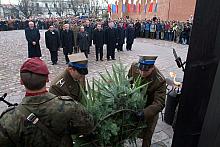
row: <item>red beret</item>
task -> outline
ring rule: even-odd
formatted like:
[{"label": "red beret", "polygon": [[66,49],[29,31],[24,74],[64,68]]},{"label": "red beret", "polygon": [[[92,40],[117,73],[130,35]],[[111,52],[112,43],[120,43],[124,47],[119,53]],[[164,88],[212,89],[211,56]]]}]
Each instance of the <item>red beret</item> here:
[{"label": "red beret", "polygon": [[29,59],[25,62],[24,63],[21,67],[20,72],[22,73],[26,72],[30,72],[38,74],[47,75],[49,74],[49,71],[46,64],[39,58],[32,58],[30,59]]}]

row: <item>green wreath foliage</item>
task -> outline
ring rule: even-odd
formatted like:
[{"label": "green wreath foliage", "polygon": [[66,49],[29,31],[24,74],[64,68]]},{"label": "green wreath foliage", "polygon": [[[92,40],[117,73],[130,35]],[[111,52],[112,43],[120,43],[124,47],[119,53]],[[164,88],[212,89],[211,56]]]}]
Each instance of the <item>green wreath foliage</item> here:
[{"label": "green wreath foliage", "polygon": [[94,120],[96,124],[95,128],[93,132],[93,138],[87,136],[81,137],[76,137],[74,147],[77,146],[108,146],[110,145],[115,147],[119,146],[123,146],[124,140],[128,140],[130,143],[135,144],[135,141],[138,135],[141,133],[142,129],[146,127],[146,123],[137,120],[135,116],[136,112],[144,109],[147,99],[144,95],[146,92],[148,84],[141,85],[141,78],[139,77],[131,84],[132,79],[127,77],[127,67],[120,62],[112,65],[112,72],[109,72],[106,68],[106,74],[100,74],[101,79],[97,80],[93,79],[91,85],[87,80],[87,88],[88,92],[86,94],[82,89],[83,93],[83,97],[82,103],[86,108],[93,116]]}]

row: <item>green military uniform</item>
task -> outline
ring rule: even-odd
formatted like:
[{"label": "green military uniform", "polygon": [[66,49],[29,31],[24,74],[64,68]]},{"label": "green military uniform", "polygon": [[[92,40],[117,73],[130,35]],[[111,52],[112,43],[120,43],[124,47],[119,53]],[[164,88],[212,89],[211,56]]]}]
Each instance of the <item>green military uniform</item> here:
[{"label": "green military uniform", "polygon": [[80,85],[80,81],[78,81],[72,78],[68,71],[69,70],[65,70],[63,73],[54,79],[50,86],[49,91],[50,92],[56,95],[61,96],[69,96],[73,98],[75,100],[80,101],[81,99],[82,94],[81,93]]},{"label": "green military uniform", "polygon": [[[155,68],[150,76],[146,78],[142,78],[142,84],[150,83],[148,84],[148,88],[147,91],[145,94],[147,98],[147,101],[146,106],[144,110],[144,116],[147,123],[147,128],[143,130],[143,137],[142,135],[144,147],[150,147],[151,141],[152,136],[157,123],[159,111],[160,113],[163,109],[165,105],[166,89],[166,82],[164,77],[156,67]],[[138,65],[138,63],[133,63],[129,71],[128,77],[133,77],[133,79],[135,79],[140,75]]]},{"label": "green military uniform", "polygon": [[[1,115],[0,120],[0,146],[3,147],[64,147],[68,147],[73,146],[71,136],[71,134],[84,134],[88,133],[92,130],[94,126],[93,119],[80,103],[74,101],[71,97],[67,96],[60,97],[47,92],[41,95],[35,96],[30,96],[24,97],[21,103],[17,107],[6,112]],[[27,120],[29,114],[34,113],[39,119],[39,121],[35,121],[32,123]],[[40,122],[54,134],[50,135],[46,129],[44,130],[37,126],[38,122]]]}]

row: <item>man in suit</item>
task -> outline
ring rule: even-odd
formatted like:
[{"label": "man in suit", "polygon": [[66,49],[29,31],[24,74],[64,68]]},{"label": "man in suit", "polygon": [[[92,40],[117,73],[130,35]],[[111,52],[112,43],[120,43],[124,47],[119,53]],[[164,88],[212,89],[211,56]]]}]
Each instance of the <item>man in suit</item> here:
[{"label": "man in suit", "polygon": [[125,31],[123,27],[123,23],[121,22],[120,22],[117,29],[117,37],[118,35],[117,41],[118,45],[117,46],[117,50],[119,51],[123,51],[123,45],[125,42]]},{"label": "man in suit", "polygon": [[83,51],[86,57],[87,58],[88,58],[89,44],[89,39],[90,41],[88,33],[85,31],[84,26],[81,26],[80,29],[80,31],[77,35],[77,45],[81,51],[82,53]]},{"label": "man in suit", "polygon": [[65,55],[66,64],[70,63],[69,62],[68,54],[69,55],[70,53],[71,55],[73,51],[74,41],[74,35],[73,31],[68,28],[70,28],[69,24],[65,24],[64,27],[64,29],[66,30],[62,31],[61,38],[62,46],[64,55]]},{"label": "man in suit", "polygon": [[97,24],[97,27],[94,31],[93,42],[95,46],[96,54],[96,61],[98,61],[99,59],[99,53],[100,55],[100,59],[102,62],[103,60],[103,53],[104,37],[104,31],[102,29],[101,24]]},{"label": "man in suit", "polygon": [[111,56],[112,61],[113,60],[115,60],[115,49],[117,41],[117,33],[115,28],[114,27],[114,22],[110,21],[112,22],[109,22],[109,28],[106,29],[105,34],[105,44],[107,44],[107,59],[109,62]]},{"label": "man in suit", "polygon": [[126,49],[129,51],[131,51],[135,36],[135,30],[132,23],[130,23],[128,28],[127,29],[127,37],[126,44],[127,42],[126,46]]},{"label": "man in suit", "polygon": [[34,22],[30,21],[28,24],[29,27],[25,29],[25,33],[26,39],[28,42],[28,58],[36,57],[40,57],[42,56],[40,46],[39,39],[40,41],[40,35],[39,30],[35,28]]},{"label": "man in suit", "polygon": [[88,33],[89,39],[89,46],[88,53],[90,53],[90,46],[92,46],[93,32],[93,27],[91,25],[89,20],[86,20],[85,27],[84,27],[86,32]]},{"label": "man in suit", "polygon": [[46,46],[49,50],[51,55],[52,66],[53,65],[57,64],[58,58],[58,49],[60,45],[60,41],[59,37],[58,32],[54,30],[54,26],[50,26],[48,31],[45,32],[45,38]]}]

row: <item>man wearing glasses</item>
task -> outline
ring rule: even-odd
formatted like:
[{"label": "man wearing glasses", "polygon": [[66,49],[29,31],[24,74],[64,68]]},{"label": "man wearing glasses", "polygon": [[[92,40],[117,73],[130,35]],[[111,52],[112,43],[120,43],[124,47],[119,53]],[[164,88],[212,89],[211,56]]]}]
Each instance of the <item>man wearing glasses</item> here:
[{"label": "man wearing glasses", "polygon": [[157,58],[157,56],[140,56],[139,61],[138,63],[134,63],[132,64],[128,74],[128,77],[132,77],[133,78],[133,82],[137,77],[141,76],[141,84],[145,84],[148,83],[148,88],[146,92],[145,94],[144,92],[144,97],[146,97],[147,101],[146,106],[145,104],[145,109],[138,112],[137,114],[138,120],[141,120],[146,122],[147,126],[147,128],[145,128],[140,136],[143,140],[142,145],[142,147],[150,147],[151,143],[152,136],[158,120],[159,114],[163,109],[165,105],[166,89],[166,82],[164,77],[154,64]]}]

